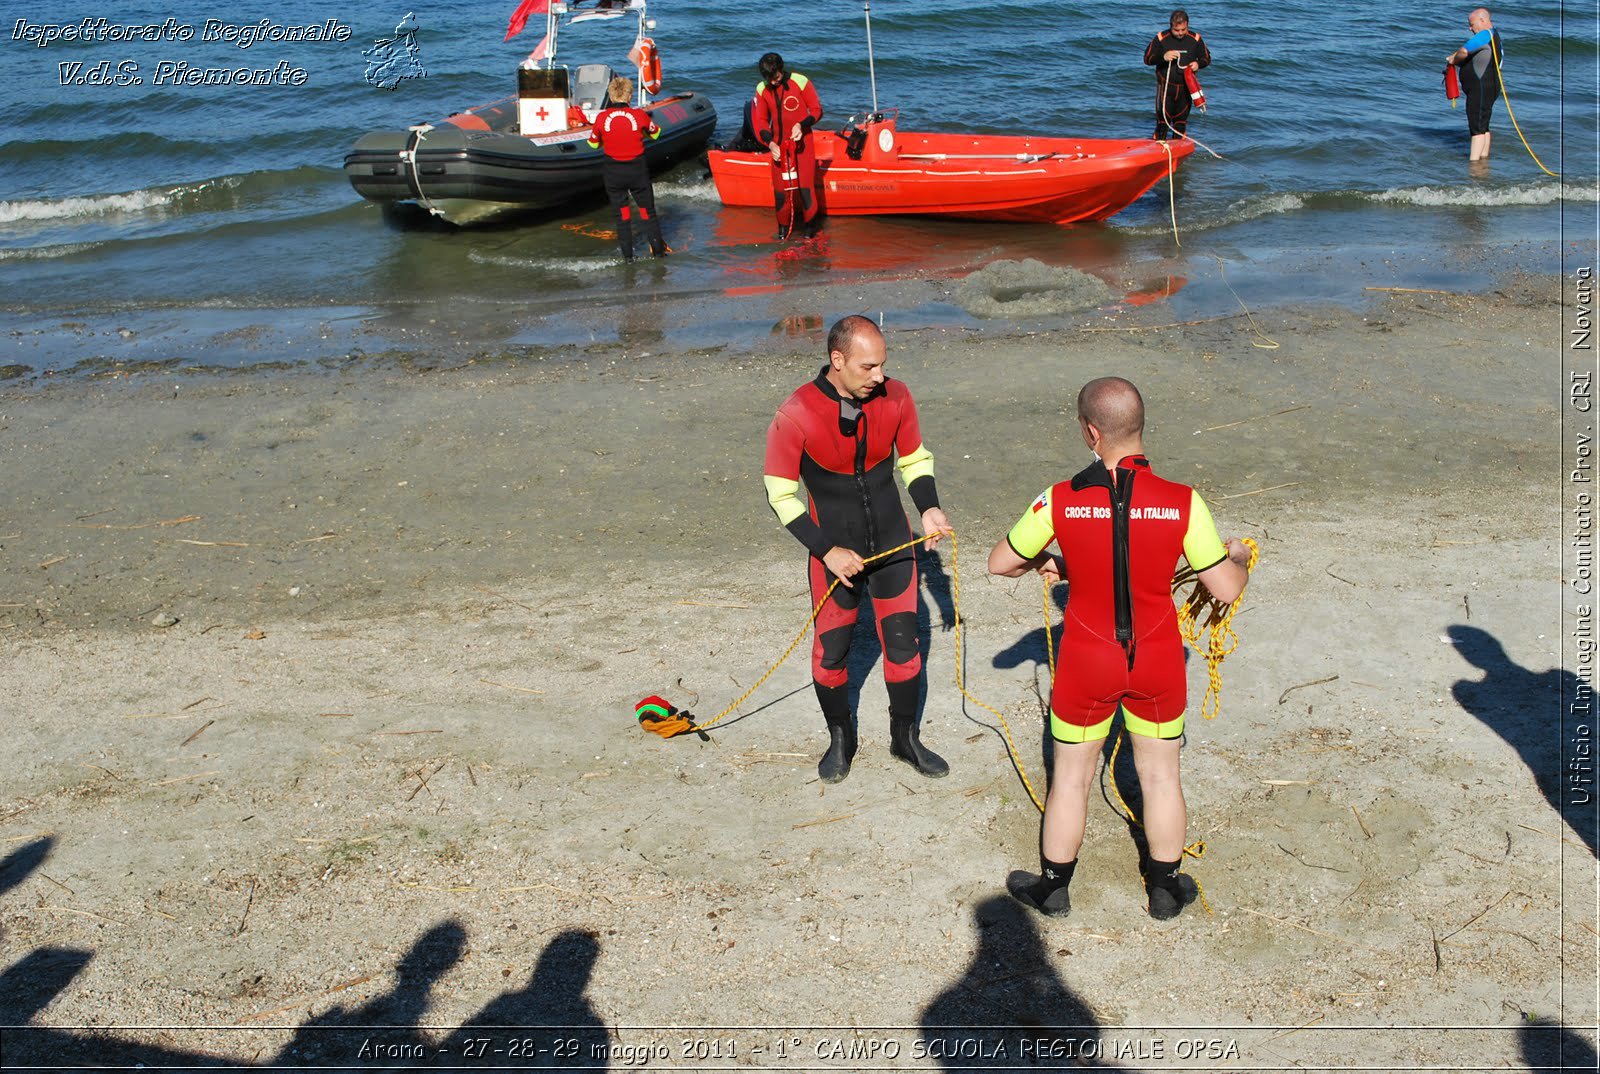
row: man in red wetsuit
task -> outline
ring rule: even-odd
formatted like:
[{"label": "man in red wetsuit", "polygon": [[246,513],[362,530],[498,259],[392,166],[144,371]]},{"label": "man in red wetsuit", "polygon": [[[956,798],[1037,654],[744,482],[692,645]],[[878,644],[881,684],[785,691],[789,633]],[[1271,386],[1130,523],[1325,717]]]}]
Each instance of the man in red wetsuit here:
[{"label": "man in red wetsuit", "polygon": [[1193,102],[1184,75],[1185,70],[1196,72],[1210,65],[1211,56],[1199,33],[1190,29],[1187,13],[1180,8],[1171,12],[1168,29],[1160,32],[1148,43],[1142,62],[1155,68],[1156,80],[1156,122],[1154,139],[1167,140],[1170,133],[1180,139],[1186,136],[1186,126]]},{"label": "man in red wetsuit", "polygon": [[[1053,774],[1041,826],[1042,876],[1035,882],[1018,873],[1008,885],[1014,897],[1046,915],[1061,916],[1070,910],[1068,890],[1083,837],[1089,791],[1112,720],[1119,708],[1130,736],[1143,799],[1148,856],[1142,869],[1152,917],[1173,918],[1196,896],[1193,880],[1179,872],[1186,828],[1186,809],[1179,776],[1179,748],[1187,699],[1183,645],[1170,586],[1179,555],[1184,556],[1214,597],[1230,603],[1244,590],[1249,549],[1237,539],[1221,542],[1204,501],[1192,488],[1155,476],[1143,454],[1144,405],[1136,387],[1122,378],[1106,377],[1089,382],[1078,394],[1079,430],[1097,459],[1075,476],[1045,490],[989,554],[989,572],[1014,578],[1035,569],[1052,581],[1067,580],[1069,593],[1051,700]],[[1046,551],[1053,541],[1060,556]]]},{"label": "man in red wetsuit", "polygon": [[652,255],[658,258],[666,256],[667,252],[656,213],[648,161],[644,155],[645,141],[658,139],[662,131],[646,112],[629,104],[634,88],[631,78],[619,76],[612,79],[608,87],[608,103],[597,115],[588,140],[590,147],[602,149],[606,156],[602,169],[604,187],[618,221],[618,240],[624,262],[634,261],[631,215],[628,199],[631,195],[646,226]]},{"label": "man in red wetsuit", "polygon": [[[920,515],[928,549],[953,530],[938,503],[931,452],[923,445],[914,401],[902,382],[885,377],[886,345],[878,326],[864,316],[852,315],[839,320],[828,333],[828,363],[780,407],[767,433],[764,478],[768,500],[780,521],[810,551],[809,574],[813,602],[820,599],[836,576],[841,581],[815,620],[811,674],[831,740],[817,771],[824,782],[837,783],[848,774],[858,741],[848,698],[848,656],[863,590],[871,594],[883,656],[890,717],[891,753],[931,777],[948,773],[947,762],[921,744],[916,724],[922,663],[917,624],[918,570],[913,547],[868,564],[863,561],[912,540],[911,529],[893,481],[897,469]],[[802,479],[809,497],[809,508],[798,496]]]},{"label": "man in red wetsuit", "polygon": [[761,76],[751,107],[751,123],[757,139],[769,149],[772,159],[771,171],[779,241],[786,239],[798,228],[809,234],[815,231],[818,210],[815,157],[811,130],[824,114],[815,87],[805,75],[787,72],[781,55],[771,51],[760,58],[758,65]]}]

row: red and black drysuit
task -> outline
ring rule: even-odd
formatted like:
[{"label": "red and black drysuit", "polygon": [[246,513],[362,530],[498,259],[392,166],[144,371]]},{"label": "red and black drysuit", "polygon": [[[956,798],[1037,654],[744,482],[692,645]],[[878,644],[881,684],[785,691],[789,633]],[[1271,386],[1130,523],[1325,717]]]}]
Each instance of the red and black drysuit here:
[{"label": "red and black drysuit", "polygon": [[[923,446],[916,409],[906,385],[888,377],[864,402],[841,396],[827,378],[827,365],[814,380],[795,391],[778,411],[768,431],[764,475],[769,502],[782,523],[810,551],[809,574],[813,602],[820,600],[834,578],[822,559],[836,545],[867,558],[911,540],[912,532],[893,480],[898,468],[919,514],[938,506],[931,453]],[[913,547],[869,565],[850,580],[854,588],[838,585],[816,618],[811,673],[827,720],[850,719],[846,697],[849,649],[863,589],[871,594],[883,656],[891,717],[914,718],[922,663],[917,631],[917,566]],[[809,504],[801,504],[799,482],[805,483]]]},{"label": "red and black drysuit", "polygon": [[[1169,131],[1180,138],[1185,137],[1192,101],[1184,76],[1184,71],[1190,63],[1197,63],[1200,70],[1212,63],[1209,51],[1198,32],[1190,30],[1180,36],[1168,28],[1157,34],[1146,47],[1143,63],[1155,67],[1156,89],[1155,139],[1167,140]],[[1175,61],[1164,60],[1167,51],[1179,50],[1180,55]]]},{"label": "red and black drysuit", "polygon": [[[787,238],[797,225],[810,226],[817,216],[815,152],[811,130],[824,114],[815,87],[805,75],[790,72],[776,88],[763,81],[758,85],[751,106],[751,122],[756,138],[770,150],[776,145],[780,155],[770,163],[780,238]],[[796,123],[800,125],[803,134],[798,142],[790,137]]]},{"label": "red and black drysuit", "polygon": [[644,155],[645,139],[657,139],[662,132],[648,114],[641,109],[612,101],[597,116],[587,143],[592,147],[602,149],[606,156],[601,170],[605,191],[618,219],[618,242],[625,261],[633,261],[633,239],[629,195],[637,204],[640,217],[645,223],[652,253],[656,257],[664,256],[666,251],[656,213],[648,161]]}]

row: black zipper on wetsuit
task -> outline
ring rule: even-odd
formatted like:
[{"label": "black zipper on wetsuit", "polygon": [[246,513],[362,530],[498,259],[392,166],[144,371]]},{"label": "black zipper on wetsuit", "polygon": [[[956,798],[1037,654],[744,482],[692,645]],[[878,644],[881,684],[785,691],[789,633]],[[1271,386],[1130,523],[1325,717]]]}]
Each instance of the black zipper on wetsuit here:
[{"label": "black zipper on wetsuit", "polygon": [[860,409],[856,424],[856,438],[854,468],[854,474],[866,522],[866,534],[867,552],[876,553],[876,529],[871,500],[865,476],[866,471],[865,462],[867,450],[866,421],[864,404]]},{"label": "black zipper on wetsuit", "polygon": [[1118,467],[1115,473],[1111,490],[1115,625],[1116,638],[1124,649],[1129,669],[1133,667],[1136,645],[1133,631],[1129,566],[1129,509],[1135,470]]}]

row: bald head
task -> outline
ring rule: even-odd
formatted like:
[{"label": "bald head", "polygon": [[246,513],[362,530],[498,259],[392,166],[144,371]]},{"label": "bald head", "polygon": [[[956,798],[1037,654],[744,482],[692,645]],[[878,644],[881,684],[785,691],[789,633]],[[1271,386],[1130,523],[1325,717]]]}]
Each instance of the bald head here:
[{"label": "bald head", "polygon": [[1486,29],[1491,27],[1490,13],[1488,9],[1480,7],[1472,11],[1469,15],[1469,28],[1476,30]]},{"label": "bald head", "polygon": [[1080,391],[1077,402],[1079,420],[1094,426],[1109,445],[1123,445],[1140,440],[1144,424],[1144,405],[1138,389],[1128,380],[1118,377],[1102,377],[1088,382]]},{"label": "bald head", "polygon": [[870,318],[854,314],[843,317],[831,327],[827,341],[827,348],[830,353],[839,352],[848,357],[854,353],[859,340],[869,342],[882,339],[882,332]]}]

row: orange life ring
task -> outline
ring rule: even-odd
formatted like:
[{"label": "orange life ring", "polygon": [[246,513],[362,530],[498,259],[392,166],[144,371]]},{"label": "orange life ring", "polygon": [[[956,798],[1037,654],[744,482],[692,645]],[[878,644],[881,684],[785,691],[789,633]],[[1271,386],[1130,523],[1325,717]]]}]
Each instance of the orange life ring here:
[{"label": "orange life ring", "polygon": [[641,37],[629,52],[629,59],[638,68],[640,84],[646,91],[653,94],[660,90],[662,83],[660,56],[654,41],[647,37]]}]

